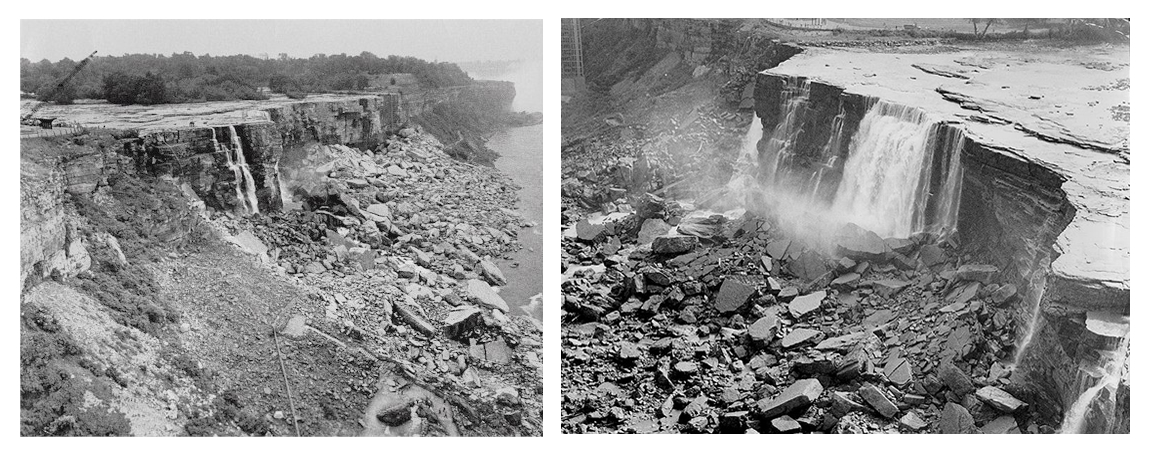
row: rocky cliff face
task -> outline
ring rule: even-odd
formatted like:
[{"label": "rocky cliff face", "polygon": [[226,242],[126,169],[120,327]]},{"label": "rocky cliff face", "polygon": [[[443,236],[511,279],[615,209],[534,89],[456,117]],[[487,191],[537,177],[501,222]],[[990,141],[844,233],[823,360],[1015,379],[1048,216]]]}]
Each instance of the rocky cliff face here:
[{"label": "rocky cliff face", "polygon": [[360,98],[291,103],[266,108],[252,120],[232,124],[152,130],[141,135],[138,141],[126,147],[125,151],[154,172],[175,176],[187,182],[209,207],[225,210],[238,210],[243,205],[236,187],[245,187],[227,161],[237,159],[232,134],[234,130],[253,179],[259,210],[278,210],[282,205],[280,168],[299,166],[316,144],[338,144],[363,149],[374,149],[409,121],[421,124],[447,144],[457,141],[461,133],[476,148],[481,148],[481,136],[499,127],[510,109],[515,93],[513,83],[490,81],[467,86],[433,90],[410,96],[392,93]]},{"label": "rocky cliff face", "polygon": [[371,148],[399,129],[405,120],[397,93],[353,100],[302,102],[265,109],[267,117],[248,123],[151,131],[142,135],[137,143],[129,145],[126,151],[154,172],[176,176],[188,183],[209,206],[225,210],[235,210],[242,205],[237,196],[236,186],[241,184],[229,167],[226,149],[234,149],[233,130],[255,183],[255,193],[260,210],[278,210],[282,205],[279,169],[281,165],[295,165],[303,159],[310,144],[335,144]]},{"label": "rocky cliff face", "polygon": [[[825,164],[825,147],[834,117],[844,118],[844,138],[852,137],[863,114],[878,99],[923,109],[966,135],[960,155],[963,172],[957,236],[964,251],[998,266],[1003,279],[1016,285],[1022,298],[1003,308],[1015,321],[1016,370],[1011,381],[1025,385],[1038,412],[1050,416],[1060,416],[1091,387],[1128,368],[1128,357],[1109,359],[1128,332],[1129,296],[1128,251],[1128,153],[1117,136],[1077,141],[1071,127],[1082,119],[1070,117],[1060,125],[1044,113],[1038,123],[1049,134],[1034,134],[1021,103],[1042,99],[1035,87],[1011,87],[1029,96],[1028,100],[978,98],[982,84],[1000,86],[999,92],[1012,89],[995,78],[1021,83],[1025,71],[1046,71],[1045,66],[1010,68],[981,53],[979,69],[962,71],[961,77],[975,80],[969,96],[953,95],[965,89],[932,89],[954,77],[927,72],[917,58],[931,60],[933,56],[808,52],[758,76],[754,104],[767,134],[782,122],[788,87],[798,78],[810,78],[809,95],[794,144],[800,166]],[[1128,375],[1117,383],[1116,394],[1106,387],[1097,397],[1088,428],[1093,431],[1117,431],[1128,426],[1128,408],[1116,402],[1128,403]],[[949,54],[935,59],[962,62],[976,57]],[[839,148],[843,163],[850,145],[848,140]],[[1087,72],[1081,77],[1108,77]],[[1118,144],[1101,150],[1096,144]],[[1026,108],[1034,112],[1045,105]],[[1066,75],[1080,69],[1066,68]],[[1104,128],[1105,134],[1119,128]]]}]

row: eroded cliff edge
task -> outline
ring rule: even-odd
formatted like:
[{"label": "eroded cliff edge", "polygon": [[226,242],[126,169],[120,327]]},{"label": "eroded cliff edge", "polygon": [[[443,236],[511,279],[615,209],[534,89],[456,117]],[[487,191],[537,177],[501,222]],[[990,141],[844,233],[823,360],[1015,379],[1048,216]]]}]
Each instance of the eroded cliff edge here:
[{"label": "eroded cliff edge", "polygon": [[[767,132],[780,121],[778,113],[786,80],[809,79],[812,109],[827,111],[819,117],[828,122],[842,109],[848,130],[876,100],[917,108],[965,134],[961,157],[964,173],[957,235],[966,251],[996,263],[1018,286],[1022,297],[1011,310],[1021,329],[1016,335],[1016,380],[1032,384],[1037,404],[1051,414],[1063,412],[1084,391],[1100,380],[1099,356],[1127,336],[1129,307],[1129,247],[1128,50],[1108,46],[1054,51],[1035,48],[1020,58],[1017,50],[998,52],[993,50],[928,52],[903,49],[892,53],[810,48],[758,76],[755,106]],[[1128,397],[1127,356],[1117,398]],[[1105,424],[1112,430],[1128,424],[1127,414]],[[822,145],[827,138],[799,138],[799,142]],[[811,127],[803,131],[828,131]]]}]

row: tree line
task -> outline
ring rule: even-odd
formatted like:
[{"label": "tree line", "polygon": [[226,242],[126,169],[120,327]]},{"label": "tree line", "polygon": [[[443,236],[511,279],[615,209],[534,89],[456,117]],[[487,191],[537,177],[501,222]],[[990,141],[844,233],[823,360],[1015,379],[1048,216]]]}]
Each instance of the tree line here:
[{"label": "tree line", "polygon": [[273,59],[242,55],[224,56],[196,55],[185,52],[168,56],[157,54],[136,54],[96,57],[65,86],[57,91],[56,84],[76,67],[78,62],[66,58],[54,63],[46,59],[36,62],[21,58],[20,77],[21,92],[35,93],[38,99],[65,104],[81,98],[101,99],[120,104],[153,104],[251,99],[267,99],[262,87],[299,99],[309,93],[366,89],[374,76],[398,73],[412,73],[422,86],[441,87],[471,84],[472,78],[454,63],[430,62],[414,57],[391,56],[382,58],[368,52],[353,56],[320,54],[307,58],[293,58],[283,53]]}]

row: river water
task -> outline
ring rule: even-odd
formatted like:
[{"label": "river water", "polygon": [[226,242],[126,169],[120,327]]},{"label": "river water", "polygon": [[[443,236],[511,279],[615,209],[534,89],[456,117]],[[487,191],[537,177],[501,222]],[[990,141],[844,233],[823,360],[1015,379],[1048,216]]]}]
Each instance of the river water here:
[{"label": "river water", "polygon": [[542,321],[541,295],[543,286],[542,228],[543,214],[543,125],[539,125],[511,128],[497,134],[489,140],[487,146],[501,155],[495,162],[495,167],[509,176],[521,187],[519,191],[519,202],[515,208],[527,221],[535,224],[520,231],[518,238],[523,248],[511,255],[511,259],[496,261],[509,283],[500,289],[500,295],[512,308],[514,312],[523,312]]}]

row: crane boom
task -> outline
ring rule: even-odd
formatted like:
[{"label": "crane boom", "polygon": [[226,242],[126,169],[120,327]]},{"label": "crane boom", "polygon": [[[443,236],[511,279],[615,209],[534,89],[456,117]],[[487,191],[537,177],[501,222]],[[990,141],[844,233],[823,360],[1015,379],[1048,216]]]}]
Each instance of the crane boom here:
[{"label": "crane boom", "polygon": [[[91,54],[79,62],[71,72],[57,83],[50,94],[45,98],[50,99],[69,82],[88,64],[98,51],[93,51]],[[47,103],[41,101],[33,107],[29,113],[22,117],[22,121],[29,119],[41,108]]]}]

